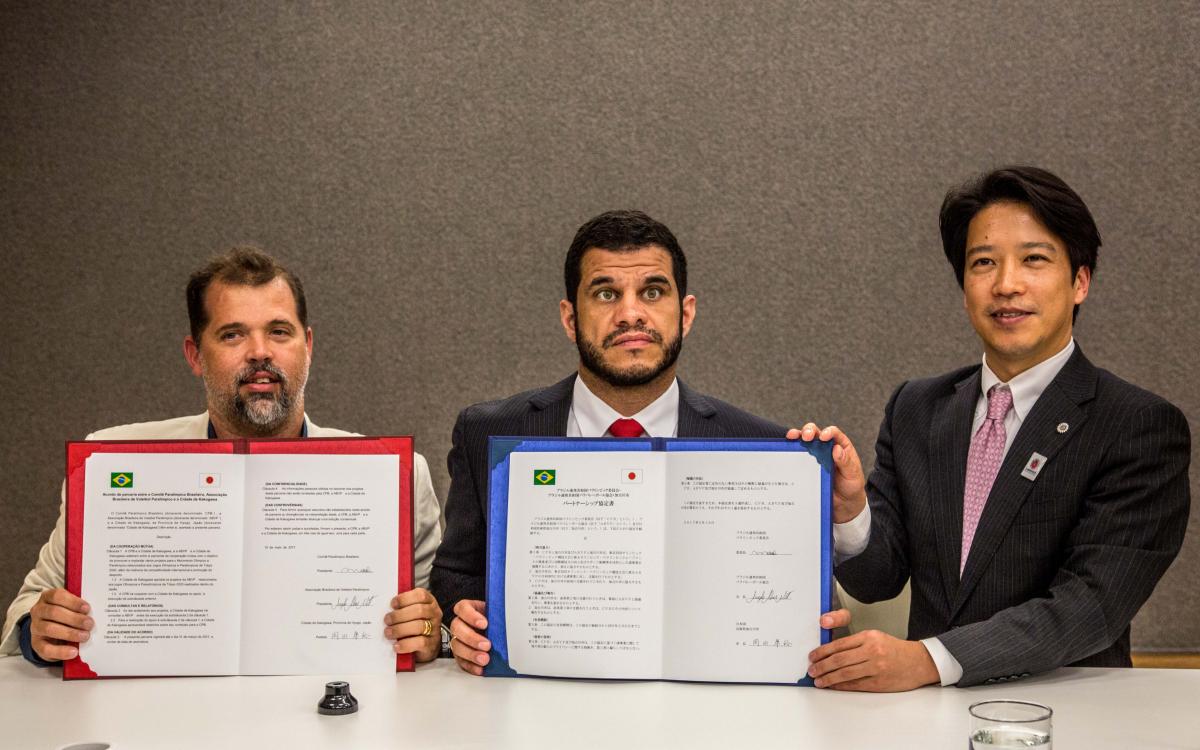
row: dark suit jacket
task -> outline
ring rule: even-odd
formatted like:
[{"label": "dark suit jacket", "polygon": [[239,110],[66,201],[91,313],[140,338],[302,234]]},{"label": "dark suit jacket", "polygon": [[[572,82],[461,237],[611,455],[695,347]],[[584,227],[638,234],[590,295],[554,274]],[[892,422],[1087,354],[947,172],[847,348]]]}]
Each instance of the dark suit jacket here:
[{"label": "dark suit jacket", "polygon": [[[1186,529],[1189,506],[1190,435],[1185,416],[1173,405],[1092,365],[1078,348],[1029,412],[1004,459],[984,509],[961,579],[959,573],[964,485],[972,419],[980,393],[980,365],[943,376],[901,384],[888,403],[876,447],[876,463],[867,483],[872,522],[868,549],[835,568],[838,580],[853,597],[869,602],[895,597],[911,574],[910,639],[937,636],[964,669],[959,686],[1016,678],[1065,665],[1130,666],[1129,624],[1179,550]],[[1033,451],[1048,457],[1034,481],[1021,476]]]},{"label": "dark suit jacket", "polygon": [[[448,463],[451,480],[445,511],[446,525],[442,543],[435,558],[431,579],[431,588],[443,610],[447,624],[453,617],[453,607],[460,599],[484,599],[487,525],[488,436],[565,436],[576,375],[572,375],[551,387],[521,393],[506,399],[476,404],[463,410],[456,420]],[[679,380],[680,396],[677,435],[681,437],[710,438],[739,438],[784,437],[787,429],[692,390]]]}]

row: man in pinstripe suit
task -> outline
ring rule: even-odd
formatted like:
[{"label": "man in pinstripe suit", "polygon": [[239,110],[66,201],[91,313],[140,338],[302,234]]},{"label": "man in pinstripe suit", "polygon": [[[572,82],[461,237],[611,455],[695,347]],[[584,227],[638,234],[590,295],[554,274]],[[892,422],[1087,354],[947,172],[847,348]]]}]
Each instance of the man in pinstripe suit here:
[{"label": "man in pinstripe suit", "polygon": [[[895,597],[911,575],[912,593],[908,641],[869,631],[825,645],[810,656],[818,686],[871,691],[904,690],[935,683],[965,686],[1015,679],[1064,665],[1130,666],[1129,624],[1180,549],[1189,511],[1190,435],[1185,417],[1175,406],[1092,365],[1072,337],[1073,323],[1095,270],[1100,237],[1090,213],[1078,195],[1055,175],[1037,168],[1017,167],[991,172],[948,194],[941,210],[942,245],[964,292],[965,310],[984,346],[983,364],[900,385],[888,403],[877,443],[875,468],[866,483],[850,441],[834,427],[819,432],[820,439],[838,441],[835,522],[841,522],[835,574],[848,593],[867,602]],[[818,433],[811,423],[803,429],[806,439]]]},{"label": "man in pinstripe suit", "polygon": [[[446,508],[446,534],[434,562],[430,588],[450,616],[451,651],[462,669],[478,675],[489,660],[484,601],[487,489],[487,438],[491,435],[594,437],[785,437],[784,428],[690,389],[675,377],[676,361],[695,314],[696,297],[687,294],[686,259],[670,229],[639,211],[613,211],[598,216],[580,227],[568,252],[565,265],[566,298],[560,304],[560,319],[567,336],[576,344],[580,356],[578,372],[552,386],[469,407],[459,414],[448,459],[451,481]],[[850,616],[843,610],[822,615],[822,627],[844,627]]]}]

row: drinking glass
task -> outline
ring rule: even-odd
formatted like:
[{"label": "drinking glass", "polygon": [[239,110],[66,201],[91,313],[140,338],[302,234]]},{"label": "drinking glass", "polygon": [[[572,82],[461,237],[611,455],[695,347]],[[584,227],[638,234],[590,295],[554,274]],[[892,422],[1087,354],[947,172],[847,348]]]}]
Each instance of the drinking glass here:
[{"label": "drinking glass", "polygon": [[989,700],[970,705],[970,750],[990,750],[994,748],[1027,748],[1036,747],[1045,750],[1052,750],[1051,719],[1053,712],[1051,708],[1037,703],[1015,700]]}]

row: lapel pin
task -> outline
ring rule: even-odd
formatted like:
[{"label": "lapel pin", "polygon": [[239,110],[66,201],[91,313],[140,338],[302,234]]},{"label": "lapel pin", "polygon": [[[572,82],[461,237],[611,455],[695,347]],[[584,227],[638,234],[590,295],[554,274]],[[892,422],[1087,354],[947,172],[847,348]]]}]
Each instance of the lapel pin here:
[{"label": "lapel pin", "polygon": [[1056,429],[1059,434],[1063,434],[1067,432],[1069,428],[1068,423],[1062,422],[1058,424]]},{"label": "lapel pin", "polygon": [[1029,459],[1021,473],[1021,476],[1032,481],[1037,477],[1047,460],[1045,456],[1039,453],[1034,452]]}]

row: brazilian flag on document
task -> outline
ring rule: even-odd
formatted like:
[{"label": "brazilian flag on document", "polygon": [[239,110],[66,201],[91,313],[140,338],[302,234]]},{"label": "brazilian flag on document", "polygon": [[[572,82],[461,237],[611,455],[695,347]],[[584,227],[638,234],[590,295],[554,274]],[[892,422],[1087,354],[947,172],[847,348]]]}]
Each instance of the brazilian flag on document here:
[{"label": "brazilian flag on document", "polygon": [[117,488],[133,488],[133,472],[113,472],[110,476],[110,487]]}]

